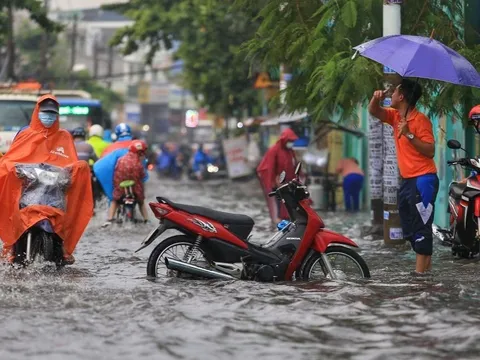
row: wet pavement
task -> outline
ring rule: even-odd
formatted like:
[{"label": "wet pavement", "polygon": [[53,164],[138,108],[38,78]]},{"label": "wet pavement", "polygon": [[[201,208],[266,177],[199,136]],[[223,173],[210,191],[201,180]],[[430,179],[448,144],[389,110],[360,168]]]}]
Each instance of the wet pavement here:
[{"label": "wet pavement", "polygon": [[[340,211],[335,214],[322,214],[327,226],[354,238],[361,247],[372,274],[372,280],[355,282],[329,281],[310,283],[268,284],[249,282],[193,281],[177,279],[160,279],[154,282],[146,279],[146,263],[153,246],[134,254],[140,243],[153,226],[100,228],[105,218],[101,214],[91,222],[76,251],[77,264],[59,271],[39,266],[23,270],[15,270],[5,266],[0,266],[0,359],[263,359],[480,359],[480,287],[478,279],[478,260],[453,260],[447,248],[435,247],[433,273],[425,277],[415,277],[411,274],[414,264],[414,254],[409,250],[385,248],[382,241],[361,237],[360,228],[368,222],[368,215],[347,216]],[[269,222],[263,200],[255,182],[237,183],[221,180],[203,184],[188,182],[160,181],[153,179],[147,187],[148,196],[162,195],[175,201],[248,214],[258,222],[253,236],[259,239],[268,237]]]}]

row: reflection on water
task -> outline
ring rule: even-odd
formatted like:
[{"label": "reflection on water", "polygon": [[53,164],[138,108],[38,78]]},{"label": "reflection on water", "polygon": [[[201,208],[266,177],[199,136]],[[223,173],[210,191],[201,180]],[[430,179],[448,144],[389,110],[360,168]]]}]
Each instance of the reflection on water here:
[{"label": "reflection on water", "polygon": [[[410,250],[385,248],[382,241],[361,237],[360,228],[369,220],[366,214],[348,218],[327,213],[324,220],[328,226],[355,239],[361,247],[372,274],[372,280],[355,282],[335,281],[270,284],[232,281],[190,281],[170,279],[146,280],[146,262],[153,246],[134,254],[140,242],[152,228],[125,228],[99,229],[105,218],[100,217],[92,221],[77,250],[77,264],[58,272],[43,265],[17,271],[5,266],[0,267],[0,335],[3,341],[0,347],[0,359],[249,359],[443,359],[478,358],[480,353],[479,301],[478,260],[453,260],[447,248],[435,248],[434,269],[431,275],[419,278],[412,275],[415,256]],[[175,201],[245,213],[253,217],[257,224],[254,236],[260,241],[268,236],[269,221],[265,211],[263,199],[254,183],[230,183],[223,181],[207,184],[160,182],[154,179],[148,186],[149,195],[164,195]]]}]

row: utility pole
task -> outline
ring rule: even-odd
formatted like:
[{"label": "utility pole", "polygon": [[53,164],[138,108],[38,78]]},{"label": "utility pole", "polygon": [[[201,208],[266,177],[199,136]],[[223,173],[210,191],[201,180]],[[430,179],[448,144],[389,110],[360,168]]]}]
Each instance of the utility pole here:
[{"label": "utility pole", "polygon": [[107,70],[108,78],[107,83],[107,87],[110,89],[112,85],[112,78],[113,68],[114,52],[114,48],[111,46],[109,46],[108,51]]},{"label": "utility pole", "polygon": [[70,84],[73,88],[74,84],[74,68],[76,61],[76,50],[77,44],[76,46],[77,38],[78,15],[76,12],[73,16],[73,21],[71,37],[71,48],[70,69]]},{"label": "utility pole", "polygon": [[73,22],[71,38],[71,53],[70,66],[70,70],[71,74],[72,74],[76,61],[76,47],[77,37],[78,15],[76,12],[73,16]]},{"label": "utility pole", "polygon": [[[41,57],[39,73],[39,77],[42,84],[42,85],[48,80],[47,77],[48,58],[49,36],[48,32],[45,30],[43,33],[42,39],[41,52]],[[48,17],[49,8],[49,4],[50,0],[44,0],[44,7],[45,13]]]},{"label": "utility pole", "polygon": [[380,120],[369,114],[369,130],[368,134],[369,154],[369,165],[368,172],[370,187],[371,211],[371,217],[372,227],[370,231],[373,235],[379,236],[383,236],[383,131],[384,127]]},{"label": "utility pole", "polygon": [[13,1],[9,1],[7,10],[8,22],[7,26],[8,31],[7,46],[7,59],[8,63],[7,68],[7,77],[10,81],[16,78],[15,73],[15,53],[14,32],[14,28]]},{"label": "utility pole", "polygon": [[[403,236],[398,209],[398,201],[397,196],[399,185],[399,175],[395,144],[393,133],[393,128],[389,125],[384,125],[383,133],[384,137],[383,187],[384,217],[384,243],[388,245],[401,245],[405,243]],[[383,36],[398,35],[401,33],[401,5],[404,0],[384,0],[383,11]],[[393,82],[392,77],[395,78],[394,72],[384,66],[385,82]],[[384,99],[384,106],[389,106],[392,99]]]},{"label": "utility pole", "polygon": [[93,44],[93,78],[96,79],[97,79],[98,75],[99,58],[99,48],[98,43],[97,34],[95,34]]}]

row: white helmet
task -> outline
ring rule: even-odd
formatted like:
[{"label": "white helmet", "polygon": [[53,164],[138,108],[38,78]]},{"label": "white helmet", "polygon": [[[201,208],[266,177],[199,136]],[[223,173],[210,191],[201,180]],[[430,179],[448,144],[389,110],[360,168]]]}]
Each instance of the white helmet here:
[{"label": "white helmet", "polygon": [[93,125],[92,125],[89,130],[89,137],[97,136],[101,138],[103,138],[104,132],[104,130],[102,126],[97,124]]}]

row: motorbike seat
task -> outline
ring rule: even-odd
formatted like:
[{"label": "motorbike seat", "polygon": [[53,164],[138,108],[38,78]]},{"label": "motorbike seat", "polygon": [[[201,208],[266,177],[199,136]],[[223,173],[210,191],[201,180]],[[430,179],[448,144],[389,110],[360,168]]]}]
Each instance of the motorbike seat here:
[{"label": "motorbike seat", "polygon": [[246,215],[235,214],[213,210],[208,208],[183,204],[179,204],[162,197],[157,197],[157,201],[165,203],[176,209],[195,215],[199,215],[219,222],[223,225],[230,231],[240,237],[241,239],[246,240],[252,229],[255,223],[253,219]]},{"label": "motorbike seat", "polygon": [[450,187],[449,193],[453,198],[458,200],[462,198],[461,197],[466,187],[466,183],[463,183],[453,182]]}]

